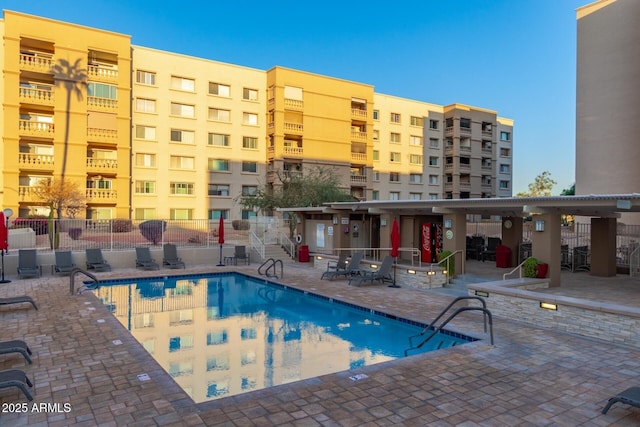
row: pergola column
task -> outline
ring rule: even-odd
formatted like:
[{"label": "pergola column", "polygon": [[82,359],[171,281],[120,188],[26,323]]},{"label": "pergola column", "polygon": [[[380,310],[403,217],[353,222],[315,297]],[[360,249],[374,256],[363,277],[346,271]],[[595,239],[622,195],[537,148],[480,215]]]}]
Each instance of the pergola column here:
[{"label": "pergola column", "polygon": [[617,222],[615,218],[591,218],[591,246],[590,269],[590,274],[594,276],[605,277],[615,276],[617,271],[616,260],[616,248]]},{"label": "pergola column", "polygon": [[[532,243],[532,256],[541,262],[549,264],[548,278],[550,279],[550,287],[560,287],[561,259],[561,214],[542,214],[533,216],[534,230],[531,237]],[[543,231],[536,231],[536,223],[541,224]],[[542,220],[542,224],[537,222]]]},{"label": "pergola column", "polygon": [[519,246],[522,241],[523,229],[523,220],[521,216],[516,217],[502,217],[502,245],[509,247],[512,251],[511,256],[511,267],[517,267],[519,256]]},{"label": "pergola column", "polygon": [[[461,251],[461,254],[455,255],[455,275],[461,274],[464,270],[464,264],[466,260],[466,230],[467,226],[466,221],[466,214],[445,214],[443,217],[443,250],[448,250],[452,252]],[[446,227],[450,224],[450,228]]]}]

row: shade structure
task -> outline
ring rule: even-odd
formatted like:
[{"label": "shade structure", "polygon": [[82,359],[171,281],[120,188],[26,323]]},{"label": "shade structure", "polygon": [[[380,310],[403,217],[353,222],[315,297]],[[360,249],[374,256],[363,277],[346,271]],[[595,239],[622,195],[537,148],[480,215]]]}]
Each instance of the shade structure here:
[{"label": "shade structure", "polygon": [[7,250],[8,248],[8,231],[5,218],[4,213],[0,211],[0,250]]},{"label": "shade structure", "polygon": [[391,256],[395,258],[394,266],[394,270],[393,283],[388,287],[400,287],[396,283],[396,272],[397,258],[399,254],[400,240],[399,223],[398,225],[397,219],[394,219],[392,226],[390,238],[391,242]]},{"label": "shade structure", "polygon": [[218,243],[222,245],[223,244],[225,243],[224,234],[224,219],[221,215],[220,219],[218,231]]}]

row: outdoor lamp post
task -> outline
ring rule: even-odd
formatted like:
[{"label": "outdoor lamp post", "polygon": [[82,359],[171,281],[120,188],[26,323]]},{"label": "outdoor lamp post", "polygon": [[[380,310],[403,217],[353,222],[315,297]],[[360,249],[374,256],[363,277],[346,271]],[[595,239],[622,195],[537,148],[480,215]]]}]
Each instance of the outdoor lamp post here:
[{"label": "outdoor lamp post", "polygon": [[5,279],[4,256],[5,252],[8,251],[8,235],[9,219],[13,214],[13,210],[10,208],[5,208],[2,213],[3,213],[5,223],[3,224],[1,236],[0,236],[2,247],[0,250],[2,274],[1,275],[0,283],[8,283],[12,281]]}]

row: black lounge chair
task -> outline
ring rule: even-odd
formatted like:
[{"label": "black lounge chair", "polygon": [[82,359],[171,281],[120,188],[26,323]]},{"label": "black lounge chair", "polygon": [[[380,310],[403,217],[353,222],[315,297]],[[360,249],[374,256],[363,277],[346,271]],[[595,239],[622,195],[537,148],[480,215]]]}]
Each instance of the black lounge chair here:
[{"label": "black lounge chair", "polygon": [[327,271],[336,271],[345,270],[347,266],[347,253],[346,251],[342,251],[339,255],[337,261],[328,260],[327,265]]},{"label": "black lounge chair", "polygon": [[39,309],[38,308],[35,302],[31,297],[24,295],[23,296],[0,298],[0,305],[20,304],[21,303],[30,303],[37,310]]},{"label": "black lounge chair", "polygon": [[363,253],[358,252],[353,255],[350,260],[345,270],[334,270],[326,271],[321,275],[321,280],[327,278],[332,281],[334,278],[342,276],[346,278],[360,273],[360,264],[363,257]]},{"label": "black lounge chair", "polygon": [[239,259],[243,261],[248,265],[250,264],[250,256],[246,251],[246,247],[244,246],[235,246],[234,251],[234,255],[232,258],[234,265],[237,265]]},{"label": "black lounge chair", "polygon": [[97,272],[111,271],[111,267],[104,259],[100,248],[95,249],[86,249],[86,258],[87,269],[91,270],[91,269]]},{"label": "black lounge chair", "polygon": [[30,355],[32,355],[32,352],[28,346],[25,341],[19,340],[13,340],[9,341],[0,341],[0,354],[5,354],[18,353],[22,354],[28,363],[31,364],[32,362]]},{"label": "black lounge chair", "polygon": [[42,272],[41,270],[41,266],[37,264],[37,253],[35,249],[20,249],[18,253],[18,269],[17,267],[18,277],[21,279],[27,277],[40,277]]},{"label": "black lounge chair", "polygon": [[33,401],[33,398],[29,391],[27,387],[32,387],[33,385],[27,376],[25,372],[20,370],[14,369],[0,371],[0,388],[17,387],[22,391],[29,401]]},{"label": "black lounge chair", "polygon": [[146,270],[158,270],[160,267],[151,256],[149,247],[136,247],[136,268],[140,267]]},{"label": "black lounge chair", "polygon": [[631,387],[616,395],[609,399],[608,402],[602,411],[602,414],[606,414],[612,405],[619,402],[636,407],[640,407],[640,387]]},{"label": "black lounge chair", "polygon": [[55,274],[66,275],[70,274],[72,270],[76,267],[72,260],[72,255],[71,251],[55,251],[55,263],[52,267],[52,273]]},{"label": "black lounge chair", "polygon": [[496,237],[489,237],[487,241],[487,247],[481,252],[481,256],[483,263],[486,258],[490,260],[495,260],[497,248],[501,243],[501,239]]},{"label": "black lounge chair", "polygon": [[466,236],[466,259],[473,258],[479,261],[481,258],[481,254],[484,248],[485,242],[484,237],[480,236]]},{"label": "black lounge chair", "polygon": [[361,272],[359,275],[353,275],[349,281],[349,285],[353,285],[358,286],[364,282],[368,282],[372,284],[374,281],[378,281],[382,284],[385,282],[393,282],[393,278],[391,274],[391,270],[393,265],[394,258],[390,256],[385,256],[381,265],[379,269],[372,271]]},{"label": "black lounge chair", "polygon": [[186,268],[185,264],[177,254],[177,248],[175,244],[165,244],[163,248],[163,255],[164,253],[163,262],[163,266],[173,269],[182,268]]}]

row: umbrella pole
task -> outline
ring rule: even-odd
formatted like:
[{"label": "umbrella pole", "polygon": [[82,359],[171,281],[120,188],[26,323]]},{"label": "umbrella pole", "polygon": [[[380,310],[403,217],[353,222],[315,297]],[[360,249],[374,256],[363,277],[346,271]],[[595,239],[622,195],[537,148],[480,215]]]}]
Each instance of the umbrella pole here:
[{"label": "umbrella pole", "polygon": [[219,264],[216,266],[225,266],[225,264],[223,264],[222,259],[222,254],[223,246],[221,243],[220,248],[220,253]]},{"label": "umbrella pole", "polygon": [[7,283],[12,282],[9,280],[5,280],[5,276],[4,259],[4,250],[1,250],[1,263],[2,273],[0,283]]},{"label": "umbrella pole", "polygon": [[397,256],[394,260],[394,271],[393,282],[390,286],[389,284],[388,287],[393,288],[400,288],[400,286],[396,284],[396,278],[397,260]]}]

